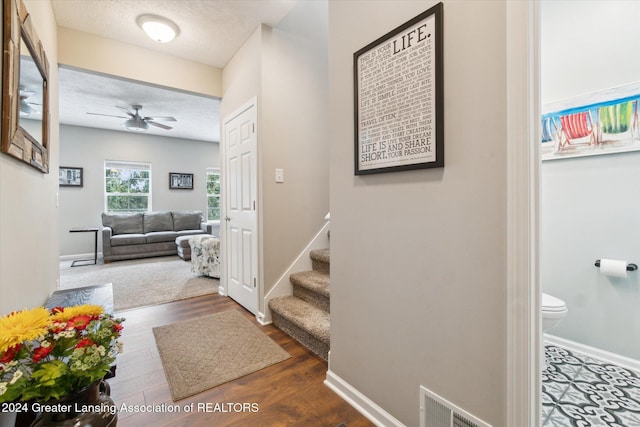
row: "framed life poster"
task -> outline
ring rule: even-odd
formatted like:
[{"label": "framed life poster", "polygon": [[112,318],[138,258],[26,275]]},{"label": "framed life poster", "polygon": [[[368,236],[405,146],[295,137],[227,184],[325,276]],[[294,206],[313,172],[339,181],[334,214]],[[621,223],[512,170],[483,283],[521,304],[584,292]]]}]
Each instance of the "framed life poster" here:
[{"label": "framed life poster", "polygon": [[355,175],[444,167],[443,66],[443,3],[438,4],[354,53]]}]

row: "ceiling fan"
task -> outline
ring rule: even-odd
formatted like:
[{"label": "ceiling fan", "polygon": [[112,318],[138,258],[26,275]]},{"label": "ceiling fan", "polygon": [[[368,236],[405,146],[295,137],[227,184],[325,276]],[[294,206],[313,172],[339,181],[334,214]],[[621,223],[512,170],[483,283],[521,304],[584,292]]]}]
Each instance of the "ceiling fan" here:
[{"label": "ceiling fan", "polygon": [[26,90],[23,86],[19,86],[19,113],[20,117],[28,117],[32,114],[36,114],[40,112],[31,106],[35,105],[41,105],[27,100],[36,93],[34,91]]},{"label": "ceiling fan", "polygon": [[177,122],[177,120],[173,117],[161,117],[157,116],[153,117],[147,116],[141,116],[139,112],[142,108],[142,105],[135,104],[130,106],[133,112],[128,108],[115,105],[116,107],[124,111],[128,116],[123,116],[106,114],[87,112],[87,114],[121,118],[128,119],[122,124],[128,129],[134,131],[142,132],[147,130],[149,125],[155,126],[165,130],[169,130],[173,127],[160,123],[156,122],[156,120]]}]

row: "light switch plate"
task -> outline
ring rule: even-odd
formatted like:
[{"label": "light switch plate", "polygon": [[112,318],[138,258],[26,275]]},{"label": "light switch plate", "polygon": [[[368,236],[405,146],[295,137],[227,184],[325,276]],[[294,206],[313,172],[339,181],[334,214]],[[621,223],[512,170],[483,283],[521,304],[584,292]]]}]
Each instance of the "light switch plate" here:
[{"label": "light switch plate", "polygon": [[283,183],[284,181],[284,173],[283,169],[277,168],[275,170],[275,182],[278,183]]}]

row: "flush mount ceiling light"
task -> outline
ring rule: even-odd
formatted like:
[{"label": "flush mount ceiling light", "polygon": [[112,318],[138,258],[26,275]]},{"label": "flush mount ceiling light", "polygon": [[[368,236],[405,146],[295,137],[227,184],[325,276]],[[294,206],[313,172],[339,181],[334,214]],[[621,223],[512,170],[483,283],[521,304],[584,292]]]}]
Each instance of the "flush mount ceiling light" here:
[{"label": "flush mount ceiling light", "polygon": [[142,30],[153,40],[160,43],[167,43],[174,39],[179,33],[179,29],[177,25],[168,19],[155,15],[149,14],[139,15],[136,21]]}]

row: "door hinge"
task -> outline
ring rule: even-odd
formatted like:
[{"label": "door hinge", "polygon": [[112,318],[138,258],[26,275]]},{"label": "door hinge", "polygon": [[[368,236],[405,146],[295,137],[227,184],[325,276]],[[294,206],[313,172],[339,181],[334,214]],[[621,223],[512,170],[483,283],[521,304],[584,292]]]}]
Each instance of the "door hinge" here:
[{"label": "door hinge", "polygon": [[255,123],[256,122],[252,123],[252,132],[255,133]]},{"label": "door hinge", "polygon": [[256,202],[254,199],[253,204],[253,209],[255,212],[256,208]]},{"label": "door hinge", "polygon": [[254,284],[254,288],[256,288],[257,284],[257,280],[255,277],[253,280]]}]

